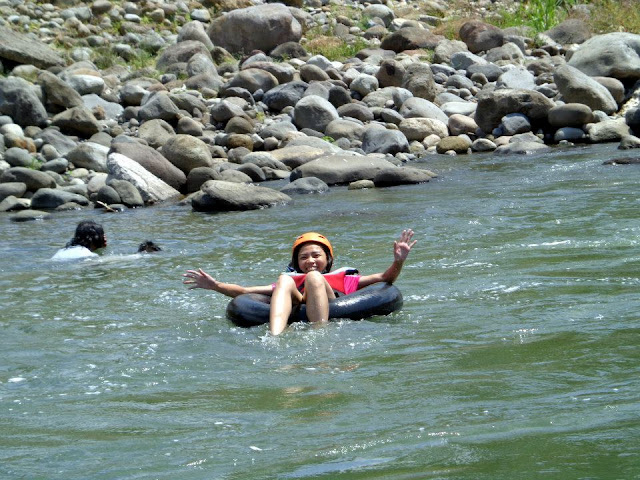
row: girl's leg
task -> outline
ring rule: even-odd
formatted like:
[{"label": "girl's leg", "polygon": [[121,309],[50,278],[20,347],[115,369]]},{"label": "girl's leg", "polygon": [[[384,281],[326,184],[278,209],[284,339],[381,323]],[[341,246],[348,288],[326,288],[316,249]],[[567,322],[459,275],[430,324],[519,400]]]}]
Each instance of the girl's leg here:
[{"label": "girl's leg", "polygon": [[272,295],[270,311],[270,331],[272,335],[279,335],[287,326],[288,320],[292,310],[293,302],[300,303],[302,300],[302,294],[298,291],[292,278],[286,275],[281,275],[278,279]]},{"label": "girl's leg", "polygon": [[335,294],[325,278],[318,272],[315,271],[308,273],[305,279],[305,293],[303,298],[306,305],[307,318],[311,322],[327,322],[329,314],[329,299],[335,298]]}]

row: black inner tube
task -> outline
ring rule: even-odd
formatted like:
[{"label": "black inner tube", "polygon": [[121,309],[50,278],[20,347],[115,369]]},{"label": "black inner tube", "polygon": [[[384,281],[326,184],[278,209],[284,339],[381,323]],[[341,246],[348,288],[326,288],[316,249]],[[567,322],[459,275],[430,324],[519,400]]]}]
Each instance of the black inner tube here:
[{"label": "black inner tube", "polygon": [[[387,315],[401,308],[403,302],[402,295],[398,288],[391,284],[383,283],[377,283],[359,290],[351,294],[339,297],[329,302],[329,319],[346,319],[359,320],[378,315]],[[269,322],[269,314],[271,297],[267,295],[255,294],[244,294],[236,297],[227,305],[226,316],[236,325],[242,327],[250,327],[264,324]],[[302,304],[294,308],[289,318],[289,323],[300,321],[307,321],[306,312],[306,305]]]}]

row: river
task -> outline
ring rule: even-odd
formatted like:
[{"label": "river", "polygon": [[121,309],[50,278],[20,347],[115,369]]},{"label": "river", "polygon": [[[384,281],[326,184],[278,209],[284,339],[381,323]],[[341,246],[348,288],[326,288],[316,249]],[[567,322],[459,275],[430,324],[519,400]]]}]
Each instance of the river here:
[{"label": "river", "polygon": [[[538,156],[432,156],[417,164],[441,175],[428,184],[356,191],[338,187],[323,195],[299,196],[287,207],[217,215],[194,213],[186,206],[158,206],[113,215],[92,211],[59,213],[45,222],[15,223],[0,215],[0,346],[0,477],[10,479],[265,479],[269,478],[436,479],[640,478],[640,223],[640,166],[602,166],[604,159],[630,155],[608,145],[560,150]],[[365,274],[384,270],[392,259],[392,242],[406,226],[415,229],[417,242],[397,283],[404,296],[404,308],[390,316],[361,321],[341,321],[318,327],[298,323],[279,337],[269,336],[266,327],[236,328],[224,318],[227,298],[212,292],[186,289],[180,275],[188,268],[201,267],[221,280],[249,284],[270,284],[287,263],[293,237],[307,230],[321,231],[331,239],[337,256],[335,266],[356,266]],[[89,217],[103,223],[110,243],[100,260],[77,263],[53,263],[48,259],[69,240],[78,221]],[[146,256],[134,255],[139,242],[154,239],[164,251]]]}]

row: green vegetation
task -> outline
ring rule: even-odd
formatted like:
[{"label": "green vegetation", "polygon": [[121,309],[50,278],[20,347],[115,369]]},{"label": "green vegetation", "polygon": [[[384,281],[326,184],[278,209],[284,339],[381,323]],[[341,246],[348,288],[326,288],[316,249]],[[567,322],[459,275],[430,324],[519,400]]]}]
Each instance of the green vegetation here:
[{"label": "green vegetation", "polygon": [[592,8],[589,23],[595,33],[602,33],[614,31],[619,31],[640,34],[640,11],[637,0],[598,0],[591,3]]}]

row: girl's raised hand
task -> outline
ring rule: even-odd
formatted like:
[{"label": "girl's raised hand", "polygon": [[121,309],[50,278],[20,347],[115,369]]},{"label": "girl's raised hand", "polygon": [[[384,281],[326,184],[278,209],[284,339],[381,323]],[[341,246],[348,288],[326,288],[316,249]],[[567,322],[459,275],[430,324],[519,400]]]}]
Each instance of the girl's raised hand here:
[{"label": "girl's raised hand", "polygon": [[216,281],[215,279],[201,269],[196,270],[189,270],[182,276],[187,278],[183,282],[183,284],[188,285],[190,289],[202,288],[203,289],[215,289]]},{"label": "girl's raised hand", "polygon": [[397,261],[404,262],[408,255],[412,247],[416,244],[417,240],[412,240],[414,233],[412,229],[403,230],[398,240],[394,241],[394,259]]}]

